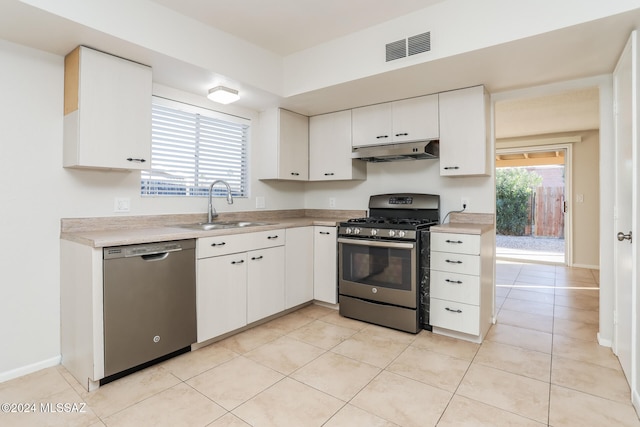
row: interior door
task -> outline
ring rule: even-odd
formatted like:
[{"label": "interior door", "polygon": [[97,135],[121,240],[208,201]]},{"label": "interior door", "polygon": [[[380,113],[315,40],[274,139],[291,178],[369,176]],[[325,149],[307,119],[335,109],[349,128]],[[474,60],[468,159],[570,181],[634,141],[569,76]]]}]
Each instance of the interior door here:
[{"label": "interior door", "polygon": [[631,237],[636,209],[636,155],[634,146],[637,145],[637,119],[636,115],[638,98],[637,54],[638,34],[634,30],[620,58],[613,75],[614,104],[615,154],[616,171],[615,184],[615,208],[614,212],[615,230],[618,234],[614,248],[615,311],[614,320],[614,337],[613,350],[617,355],[629,383],[633,385],[635,348],[634,344],[636,329],[634,324],[635,296],[634,284],[636,275],[634,257],[636,242]]}]

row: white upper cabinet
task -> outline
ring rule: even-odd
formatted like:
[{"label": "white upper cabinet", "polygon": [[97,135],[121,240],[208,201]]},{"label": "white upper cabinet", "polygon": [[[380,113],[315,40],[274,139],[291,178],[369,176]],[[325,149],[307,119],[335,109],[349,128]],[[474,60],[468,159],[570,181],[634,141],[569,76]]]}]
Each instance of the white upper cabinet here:
[{"label": "white upper cabinet", "polygon": [[360,180],[366,178],[366,162],[351,159],[352,121],[352,112],[349,110],[309,117],[309,181],[343,180]]},{"label": "white upper cabinet", "polygon": [[64,137],[63,166],[68,167],[120,169],[145,169],[150,167],[151,149],[151,116],[152,72],[150,67],[80,46],[65,57],[64,122]]},{"label": "white upper cabinet", "polygon": [[353,109],[353,121],[352,125],[353,135],[352,147],[355,147],[436,139],[439,137],[438,103],[438,94],[431,95],[397,101]]},{"label": "white upper cabinet", "polygon": [[439,94],[440,116],[440,176],[449,176],[489,175],[489,165],[490,156],[488,151],[490,146],[488,139],[489,119],[489,97],[482,85],[469,88],[441,93]]},{"label": "white upper cabinet", "polygon": [[259,139],[257,143],[258,161],[256,165],[259,170],[258,179],[271,179],[307,181],[309,176],[309,117],[278,108],[264,111],[260,115],[260,126]]}]

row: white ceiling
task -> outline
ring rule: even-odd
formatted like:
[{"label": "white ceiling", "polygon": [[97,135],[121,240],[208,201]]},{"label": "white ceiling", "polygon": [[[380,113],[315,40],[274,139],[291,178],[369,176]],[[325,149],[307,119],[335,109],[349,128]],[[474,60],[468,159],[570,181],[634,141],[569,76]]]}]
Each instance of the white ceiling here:
[{"label": "white ceiling", "polygon": [[284,56],[366,28],[430,6],[444,0],[267,0],[151,0],[179,13],[234,35],[249,42]]}]

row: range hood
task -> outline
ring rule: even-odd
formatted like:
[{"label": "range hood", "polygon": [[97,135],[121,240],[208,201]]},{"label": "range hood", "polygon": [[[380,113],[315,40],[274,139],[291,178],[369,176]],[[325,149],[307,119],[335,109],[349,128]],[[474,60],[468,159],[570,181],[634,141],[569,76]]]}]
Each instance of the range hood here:
[{"label": "range hood", "polygon": [[431,140],[416,142],[380,145],[361,147],[354,147],[352,150],[352,158],[370,162],[385,162],[407,160],[430,159],[437,159],[439,156],[439,140]]}]

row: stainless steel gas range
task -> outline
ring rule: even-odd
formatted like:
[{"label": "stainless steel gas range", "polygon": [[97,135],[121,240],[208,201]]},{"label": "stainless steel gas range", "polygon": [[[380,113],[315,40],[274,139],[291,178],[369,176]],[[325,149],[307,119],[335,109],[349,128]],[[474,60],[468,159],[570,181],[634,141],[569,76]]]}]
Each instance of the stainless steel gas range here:
[{"label": "stainless steel gas range", "polygon": [[439,223],[439,195],[408,193],[372,195],[369,201],[369,217],[352,219],[340,224],[338,233],[339,311],[342,316],[348,317],[416,334],[421,328],[431,330],[429,323],[429,259],[430,227]]}]

